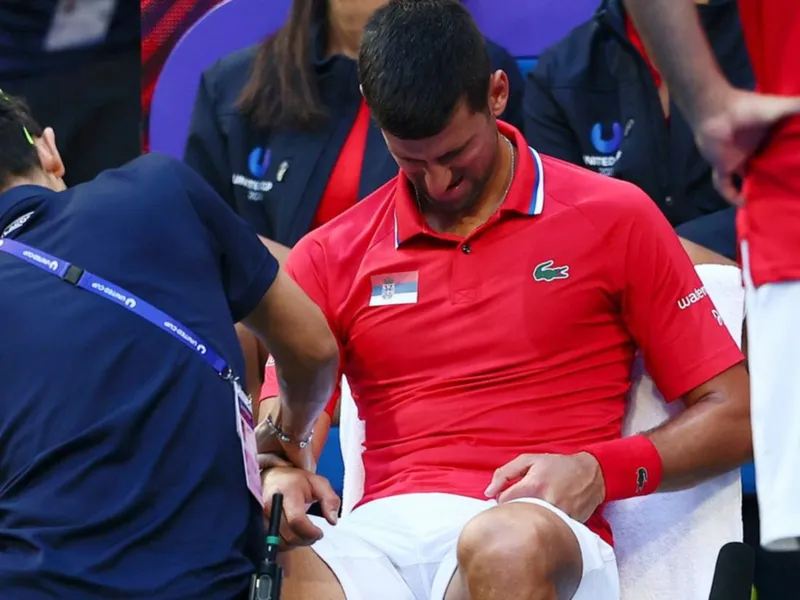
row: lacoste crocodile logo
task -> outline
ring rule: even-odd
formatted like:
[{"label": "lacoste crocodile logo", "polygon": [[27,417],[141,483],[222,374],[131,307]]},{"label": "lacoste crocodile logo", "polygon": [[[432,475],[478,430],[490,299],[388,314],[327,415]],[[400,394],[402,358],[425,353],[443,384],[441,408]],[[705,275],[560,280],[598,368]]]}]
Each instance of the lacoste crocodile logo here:
[{"label": "lacoste crocodile logo", "polygon": [[536,266],[533,272],[533,276],[534,280],[547,282],[559,279],[567,279],[569,276],[569,266],[565,266],[553,267],[554,261],[552,260],[548,260]]},{"label": "lacoste crocodile logo", "polygon": [[648,479],[648,473],[646,469],[642,467],[637,469],[637,481],[636,492],[639,493],[643,492]]}]

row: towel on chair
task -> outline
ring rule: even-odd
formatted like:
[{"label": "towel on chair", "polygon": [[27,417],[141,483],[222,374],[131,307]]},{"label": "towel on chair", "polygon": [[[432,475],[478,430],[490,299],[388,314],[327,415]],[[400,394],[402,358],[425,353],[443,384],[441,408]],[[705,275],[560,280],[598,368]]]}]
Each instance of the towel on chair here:
[{"label": "towel on chair", "polygon": [[365,434],[364,423],[359,417],[346,377],[343,377],[341,383],[340,418],[340,442],[344,466],[344,475],[342,499],[342,514],[344,515],[350,512],[363,495],[364,483],[364,472],[361,456]]},{"label": "towel on chair", "polygon": [[[742,540],[741,491],[738,471],[704,483],[690,490],[655,495],[610,504],[605,511],[614,533],[621,580],[622,600],[707,600],[718,550],[725,542]],[[347,382],[343,377],[340,424],[341,445],[345,469],[342,504],[343,514],[348,514],[363,495],[364,475],[361,457],[365,432]],[[701,265],[696,270],[735,340],[741,340],[743,309],[743,293],[740,269],[731,266]],[[637,360],[633,375],[634,381],[623,430],[625,436],[655,427],[683,408],[680,402],[666,404]]]},{"label": "towel on chair", "polygon": [[[718,551],[726,542],[742,540],[741,491],[739,471],[735,471],[708,481],[691,489],[616,502],[608,505],[605,514],[613,529],[620,576],[622,600],[708,600]],[[642,371],[641,361],[637,360],[634,370],[633,383],[623,428],[623,435],[631,435],[656,427],[683,409],[682,402],[665,403],[650,377]],[[698,265],[696,270],[721,316],[737,343],[741,343],[744,295],[741,281],[741,272],[737,267],[718,265]]]}]

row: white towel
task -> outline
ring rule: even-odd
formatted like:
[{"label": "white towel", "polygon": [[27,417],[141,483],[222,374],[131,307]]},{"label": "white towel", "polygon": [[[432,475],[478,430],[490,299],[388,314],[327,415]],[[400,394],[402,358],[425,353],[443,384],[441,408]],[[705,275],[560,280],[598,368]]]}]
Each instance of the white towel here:
[{"label": "white towel", "polygon": [[365,433],[364,423],[360,418],[347,381],[343,376],[341,384],[340,417],[339,435],[344,467],[344,475],[342,499],[342,514],[344,515],[350,512],[363,495],[364,483],[364,471],[361,456]]},{"label": "white towel", "polygon": [[[612,526],[620,571],[622,600],[707,600],[718,550],[725,542],[742,540],[741,491],[738,471],[707,482],[690,490],[613,503],[608,506],[606,515]],[[343,514],[348,513],[363,495],[364,474],[361,458],[365,430],[347,384],[343,378],[340,425],[341,445],[345,468],[343,496]],[[741,340],[743,308],[743,293],[740,269],[731,266],[701,265],[696,270],[735,340]],[[679,401],[667,406],[638,361],[634,371],[634,384],[622,434],[629,435],[657,426],[683,408]]]},{"label": "white towel", "polygon": [[[737,471],[706,482],[692,489],[611,503],[607,508],[606,515],[614,533],[616,554],[620,571],[621,600],[708,600],[709,593],[718,551],[726,542],[742,540],[741,497],[740,475]],[[734,266],[712,265],[699,265],[696,270],[736,343],[741,342],[744,298],[740,270]],[[655,427],[683,409],[680,401],[667,405],[647,374],[642,372],[642,364],[637,360],[629,405],[623,427],[623,435],[631,435]]]}]

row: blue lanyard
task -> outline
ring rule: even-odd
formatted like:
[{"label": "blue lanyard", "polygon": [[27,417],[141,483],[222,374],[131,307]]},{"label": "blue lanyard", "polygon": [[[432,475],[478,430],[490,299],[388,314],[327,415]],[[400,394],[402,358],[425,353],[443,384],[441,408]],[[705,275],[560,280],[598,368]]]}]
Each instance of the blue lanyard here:
[{"label": "blue lanyard", "polygon": [[20,242],[5,238],[0,238],[0,251],[16,257],[75,286],[108,300],[128,310],[144,319],[181,342],[204,360],[225,380],[230,381],[235,379],[233,371],[224,359],[215,352],[187,327],[147,302],[125,290],[91,273]]}]

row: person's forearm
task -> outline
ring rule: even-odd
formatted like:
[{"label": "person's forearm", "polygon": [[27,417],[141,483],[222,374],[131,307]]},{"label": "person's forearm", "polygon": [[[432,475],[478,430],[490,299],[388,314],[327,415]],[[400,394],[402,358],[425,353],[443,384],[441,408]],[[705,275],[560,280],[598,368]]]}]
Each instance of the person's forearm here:
[{"label": "person's forearm", "polygon": [[258,237],[276,259],[282,268],[285,265],[290,251],[290,248],[275,241],[259,235]]},{"label": "person's forearm", "polygon": [[243,321],[262,341],[276,362],[276,374],[282,399],[278,425],[289,435],[296,439],[306,437],[316,419],[323,410],[338,384],[339,348],[323,313],[286,273],[281,270],[255,310]]},{"label": "person's forearm", "polygon": [[[720,394],[712,392],[696,404],[663,425],[645,434],[658,450],[663,466],[661,483],[657,491],[669,491],[688,488],[710,478],[735,469],[752,459],[752,449],[749,408],[749,402],[731,402]],[[741,384],[747,386],[748,382],[746,374],[742,368]]]},{"label": "person's forearm", "polygon": [[721,71],[700,23],[695,3],[691,0],[623,0],[628,12],[643,40],[650,56],[667,83],[670,95],[693,127],[702,122],[718,111],[731,88]]},{"label": "person's forearm", "polygon": [[333,394],[338,374],[338,353],[336,359],[311,365],[300,365],[296,364],[282,365],[276,360],[276,371],[281,401],[279,420],[282,430],[296,440],[306,439]]}]

